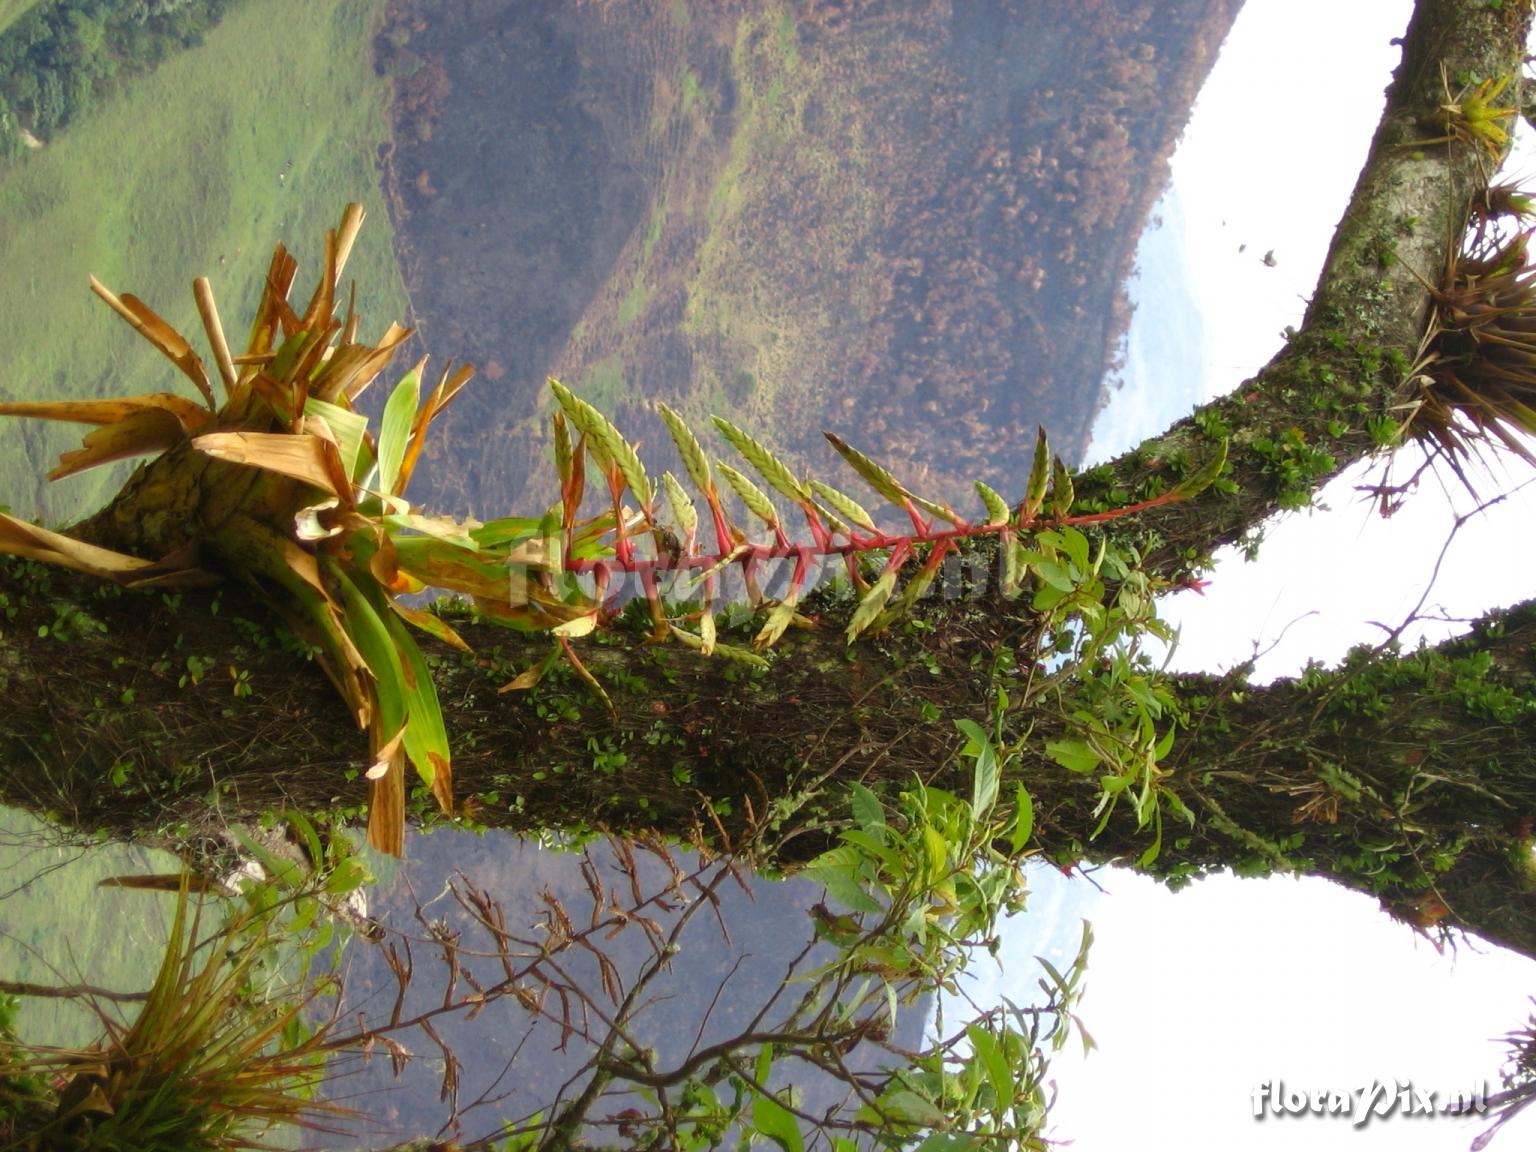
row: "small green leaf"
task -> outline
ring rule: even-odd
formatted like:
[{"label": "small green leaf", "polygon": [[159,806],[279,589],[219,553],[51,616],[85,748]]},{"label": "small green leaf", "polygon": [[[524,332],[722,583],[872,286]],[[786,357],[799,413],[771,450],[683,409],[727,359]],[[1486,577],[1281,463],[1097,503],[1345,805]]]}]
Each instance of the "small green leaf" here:
[{"label": "small green leaf", "polygon": [[875,491],[885,499],[900,507],[905,507],[911,497],[909,492],[885,469],[850,445],[840,437],[830,432],[823,433],[834,448]]},{"label": "small green leaf", "polygon": [[1036,518],[1045,499],[1049,474],[1050,456],[1048,441],[1044,428],[1039,427],[1025,498],[1019,519],[1021,524],[1028,524]]},{"label": "small green leaf", "polygon": [[1074,527],[1066,524],[1058,532],[1049,534],[1059,539],[1059,545],[1067,554],[1081,576],[1087,577],[1093,569],[1089,559],[1090,545],[1086,537]]},{"label": "small green leaf", "polygon": [[1065,593],[1074,592],[1075,586],[1069,573],[1057,563],[1043,559],[1032,565],[1033,569],[1046,584]]},{"label": "small green leaf", "polygon": [[879,531],[872,517],[857,501],[838,490],[818,480],[813,479],[809,482],[811,488],[834,513],[857,526],[871,532]]},{"label": "small green leaf", "polygon": [[851,785],[850,804],[856,824],[861,828],[867,830],[885,825],[884,812],[882,805],[871,789],[861,783],[855,782]]},{"label": "small green leaf", "polygon": [[956,720],[956,726],[968,741],[964,752],[974,758],[973,794],[971,805],[973,817],[979,820],[986,819],[996,801],[999,785],[999,768],[996,750],[988,733],[971,719]]},{"label": "small green leaf", "polygon": [[730,485],[734,489],[750,512],[766,523],[770,528],[779,529],[780,522],[777,511],[769,498],[747,477],[718,459],[715,463]]},{"label": "small green leaf", "polygon": [[846,632],[848,642],[851,643],[874,622],[893,592],[898,573],[895,567],[885,572],[864,595],[850,620]]},{"label": "small green leaf", "polygon": [[975,1024],[967,1025],[966,1032],[973,1052],[985,1070],[999,1108],[1005,1107],[1014,1100],[1016,1093],[1014,1078],[1007,1061],[995,1037],[987,1030]]},{"label": "small green leaf", "polygon": [[900,1120],[926,1127],[937,1127],[948,1123],[948,1117],[930,1101],[909,1089],[902,1089],[879,1098],[881,1109]]},{"label": "small green leaf", "polygon": [[714,489],[708,460],[697,439],[682,417],[665,404],[658,404],[658,410],[667,427],[690,478],[701,493],[708,493]]},{"label": "small green leaf", "polygon": [[797,503],[811,500],[811,492],[793,473],[789,468],[760,443],[730,421],[718,416],[711,416],[712,421],[734,448],[760,473],[770,486],[787,498]]},{"label": "small green leaf", "polygon": [[1032,799],[1024,785],[1020,783],[1016,790],[1014,823],[1010,839],[1010,855],[1017,857],[1026,846],[1032,834],[1034,817]]},{"label": "small green leaf", "polygon": [[[783,1152],[804,1152],[803,1140],[798,1121],[792,1113],[770,1095],[759,1091],[753,1103],[753,1125],[758,1133],[772,1141]],[[772,1064],[771,1046],[765,1045],[757,1065],[756,1076],[757,1083],[766,1087]]]},{"label": "small green leaf", "polygon": [[1007,524],[1010,519],[1010,509],[1001,496],[989,486],[979,480],[975,482],[976,491],[982,500],[988,515],[987,524],[992,525],[1000,525]]},{"label": "small green leaf", "polygon": [[1092,772],[1100,764],[1101,757],[1086,741],[1079,739],[1049,741],[1046,746],[1047,753],[1060,765],[1070,771],[1084,773]]}]

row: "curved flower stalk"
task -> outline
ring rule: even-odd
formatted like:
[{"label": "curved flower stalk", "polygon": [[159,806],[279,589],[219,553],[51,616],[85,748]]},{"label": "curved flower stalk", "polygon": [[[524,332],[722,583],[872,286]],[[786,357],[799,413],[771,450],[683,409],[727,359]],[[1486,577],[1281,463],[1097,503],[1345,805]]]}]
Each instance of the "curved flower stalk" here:
[{"label": "curved flower stalk", "polygon": [[[667,472],[656,487],[636,450],[600,411],[553,381],[555,463],[561,499],[540,517],[473,521],[423,515],[404,496],[432,423],[473,375],[470,367],[443,370],[423,396],[423,360],[394,385],[375,433],[354,406],[410,332],[393,323],[376,345],[358,340],[355,311],[338,316],[338,282],[364,214],[352,204],[327,238],[324,273],[302,315],[287,302],[297,262],[278,245],[244,353],[231,355],[207,280],[195,282],[197,304],[225,397],[219,404],[206,368],[186,339],[139,299],[92,284],[98,295],[192,381],[202,403],[169,392],[113,401],[0,403],[0,413],[96,425],[50,476],[66,475],[116,459],[161,452],[85,530],[131,541],[152,561],[0,516],[0,551],[74,568],[128,586],[205,583],[229,576],[253,588],[308,642],[370,741],[368,836],[373,846],[397,854],[403,846],[406,761],[446,810],[453,802],[449,743],[428,664],[408,625],[460,650],[467,645],[441,617],[402,602],[401,596],[432,590],[466,597],[486,619],[518,630],[548,632],[556,642],[549,658],[517,675],[504,689],[530,688],[562,656],[606,703],[606,694],[571,642],[611,625],[630,600],[645,601],[652,642],[677,641],[703,654],[761,666],[788,629],[816,625],[800,608],[826,565],[842,571],[859,597],[845,628],[849,643],[905,617],[965,541],[994,535],[1000,542],[1005,595],[1031,591],[1036,612],[1090,611],[1110,566],[1076,528],[1193,496],[1218,479],[1225,465],[1225,445],[1174,490],[1113,511],[1075,514],[1071,475],[1040,435],[1025,496],[1015,505],[978,483],[985,518],[975,522],[908,489],[891,473],[834,434],[828,440],[866,485],[910,521],[910,531],[887,533],[855,498],[818,479],[803,479],[750,434],[717,416],[713,423],[746,467],[708,458],[693,429],[672,409],[660,409],[704,513],[681,480]],[[715,615],[735,580],[759,621],[751,649],[720,642]],[[732,520],[716,475],[735,493],[759,529]],[[603,511],[583,516],[589,462]],[[793,529],[774,498],[796,508],[805,530]]]}]

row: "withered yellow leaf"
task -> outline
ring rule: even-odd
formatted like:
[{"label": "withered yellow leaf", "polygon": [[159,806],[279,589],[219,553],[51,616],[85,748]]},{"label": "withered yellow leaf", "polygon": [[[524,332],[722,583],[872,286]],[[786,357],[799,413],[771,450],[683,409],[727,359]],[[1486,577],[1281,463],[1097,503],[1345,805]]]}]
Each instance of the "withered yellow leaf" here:
[{"label": "withered yellow leaf", "polygon": [[206,423],[211,416],[206,409],[185,397],[172,393],[156,393],[124,398],[80,401],[30,402],[26,401],[0,402],[0,415],[7,415],[95,425],[111,425],[145,410],[158,409],[171,413],[189,433]]},{"label": "withered yellow leaf", "polygon": [[182,441],[186,434],[182,424],[172,412],[157,408],[144,408],[114,423],[100,427],[84,436],[81,448],[62,454],[58,466],[47,475],[50,480],[72,475],[111,461],[165,451]]},{"label": "withered yellow leaf", "polygon": [[218,313],[210,282],[207,277],[197,277],[194,281],[194,297],[220,376],[225,388],[226,398],[233,396],[238,378],[225,334]]},{"label": "withered yellow leaf", "polygon": [[217,577],[193,566],[194,553],[185,550],[155,563],[83,542],[0,513],[0,553],[36,560],[128,586],[151,584],[170,586],[174,584],[202,585],[219,582]]},{"label": "withered yellow leaf", "polygon": [[512,680],[498,689],[498,693],[503,693],[530,689],[538,684],[543,676],[544,669],[542,665],[535,665],[521,672]]},{"label": "withered yellow leaf", "polygon": [[210,411],[216,410],[217,406],[206,371],[201,362],[184,337],[147,305],[130,293],[118,297],[92,276],[89,284],[95,293],[147,340],[169,359],[192,381],[202,395]]},{"label": "withered yellow leaf", "polygon": [[462,651],[469,652],[470,647],[450,625],[440,617],[430,612],[412,608],[391,598],[390,606],[403,620],[448,645]]},{"label": "withered yellow leaf", "polygon": [[369,846],[377,850],[397,857],[403,854],[405,821],[405,781],[403,744],[395,750],[383,777],[369,780],[369,807],[366,835]]},{"label": "withered yellow leaf", "polygon": [[551,629],[552,634],[566,638],[578,638],[588,635],[595,630],[597,622],[597,612],[590,612],[557,625]]},{"label": "withered yellow leaf", "polygon": [[350,498],[350,484],[338,492],[335,481],[336,469],[342,468],[338,454],[333,465],[326,460],[326,452],[337,453],[335,444],[311,433],[216,432],[193,439],[193,446],[206,454],[222,460],[257,467],[293,478],[334,496]]}]

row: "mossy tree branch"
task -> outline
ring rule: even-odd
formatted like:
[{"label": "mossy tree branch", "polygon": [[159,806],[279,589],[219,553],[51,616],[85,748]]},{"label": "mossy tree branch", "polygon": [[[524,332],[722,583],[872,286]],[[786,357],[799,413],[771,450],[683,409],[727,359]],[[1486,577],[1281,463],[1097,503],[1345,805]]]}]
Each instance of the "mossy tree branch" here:
[{"label": "mossy tree branch", "polygon": [[[781,857],[802,860],[826,845],[827,830],[842,814],[840,793],[827,782],[855,779],[897,790],[918,775],[959,789],[957,716],[986,717],[991,657],[1022,637],[1004,603],[985,599],[933,606],[933,626],[848,650],[833,626],[799,634],[768,673],[723,674],[719,663],[676,648],[594,647],[589,663],[609,687],[612,717],[572,678],[556,674],[528,696],[497,693],[510,671],[542,656],[546,642],[458,620],[476,655],[439,650],[433,659],[466,811],[481,823],[517,830],[602,826],[741,837],[751,822],[773,823]],[[1377,895],[1402,915],[1424,923],[1452,923],[1536,956],[1536,904],[1525,865],[1536,787],[1536,602],[1485,619],[1470,636],[1421,653],[1353,658],[1339,670],[1261,687],[1191,675],[1172,681],[1189,723],[1164,766],[1163,785],[1197,816],[1193,828],[1167,818],[1163,851],[1148,870],[1176,881],[1213,869],[1308,871]],[[0,570],[0,590],[10,607],[0,682],[8,706],[0,727],[4,801],[52,810],[77,826],[195,840],[201,831],[278,806],[342,810],[358,803],[356,729],[343,704],[266,629],[262,608],[228,591],[210,612],[210,594],[101,593],[85,580],[8,562]],[[1063,731],[1059,714],[1040,710],[1016,771],[1035,799],[1037,849],[1060,864],[1136,861],[1151,835],[1124,814],[1095,836],[1098,776],[1069,772],[1044,751]]]}]

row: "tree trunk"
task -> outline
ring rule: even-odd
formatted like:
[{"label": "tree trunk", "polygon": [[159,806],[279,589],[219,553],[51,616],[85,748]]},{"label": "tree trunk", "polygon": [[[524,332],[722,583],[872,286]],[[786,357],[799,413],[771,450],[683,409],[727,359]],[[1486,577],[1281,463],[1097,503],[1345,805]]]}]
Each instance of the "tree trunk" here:
[{"label": "tree trunk", "polygon": [[[454,747],[455,784],[468,819],[509,830],[603,827],[715,838],[764,829],[786,863],[820,851],[843,812],[839,781],[897,790],[916,777],[967,792],[954,718],[986,719],[993,656],[1023,636],[1011,603],[987,598],[933,605],[925,629],[848,649],[836,626],[802,632],[766,672],[731,668],[674,646],[594,645],[584,656],[615,705],[611,716],[581,683],[557,670],[531,693],[498,694],[497,687],[546,654],[548,641],[456,619],[475,655],[438,649],[435,673]],[[1173,679],[1186,722],[1162,768],[1161,786],[1195,816],[1191,827],[1165,809],[1162,849],[1143,869],[1178,883],[1212,869],[1312,872],[1379,896],[1393,911],[1422,925],[1453,924],[1536,957],[1536,903],[1527,856],[1536,791],[1536,601],[1483,620],[1470,636],[1410,655],[1353,657],[1339,669],[1261,688],[1195,675]],[[192,839],[276,807],[348,811],[362,800],[361,737],[328,682],[271,629],[261,608],[236,593],[107,593],[81,579],[7,561],[0,570],[8,620],[0,663],[2,800],[55,813],[75,826],[142,838]],[[1068,771],[1045,748],[1066,733],[1059,710],[1039,708],[1010,779],[1025,783],[1036,806],[1035,848],[1057,863],[1139,861],[1154,839],[1122,806],[1096,837],[1099,774]]]}]

